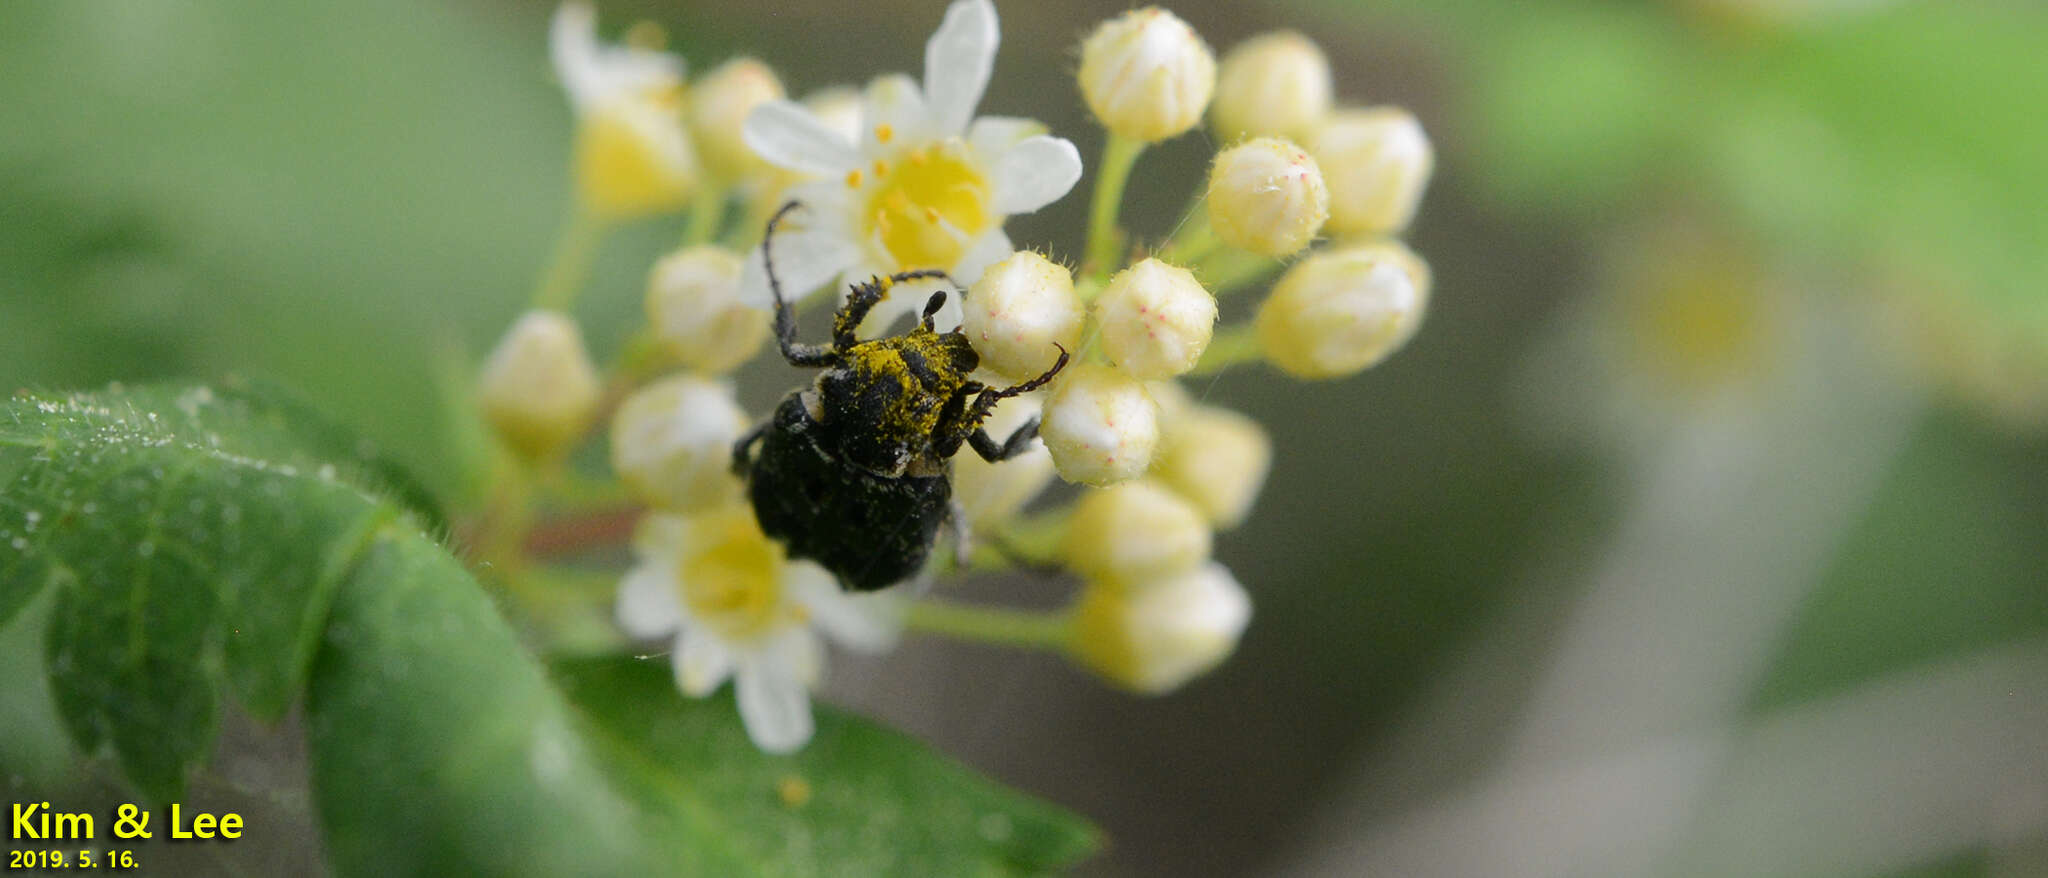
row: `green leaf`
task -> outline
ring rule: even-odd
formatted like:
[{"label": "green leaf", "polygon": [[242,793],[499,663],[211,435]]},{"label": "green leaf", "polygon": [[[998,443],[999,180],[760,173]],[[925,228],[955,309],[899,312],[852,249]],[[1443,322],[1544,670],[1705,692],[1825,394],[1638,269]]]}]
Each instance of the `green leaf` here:
[{"label": "green leaf", "polygon": [[[110,749],[131,781],[154,800],[178,799],[187,775],[212,747],[223,690],[258,717],[275,718],[303,697],[314,787],[329,854],[341,874],[798,874],[1011,873],[1049,870],[1082,858],[1097,845],[1094,829],[1064,812],[996,787],[900,736],[824,710],[817,741],[799,757],[767,757],[752,749],[727,701],[684,701],[660,665],[582,662],[562,669],[575,698],[566,701],[465,569],[422,524],[437,516],[426,502],[400,503],[412,483],[330,423],[270,390],[157,387],[92,394],[16,397],[0,410],[0,625],[43,590],[54,588],[44,637],[46,670],[60,718],[82,750]],[[812,801],[791,806],[776,797],[788,777],[811,785]]]},{"label": "green leaf", "polygon": [[814,740],[790,757],[763,757],[748,740],[728,697],[688,703],[678,696],[667,663],[610,658],[558,664],[556,675],[572,701],[584,708],[595,744],[633,784],[632,792],[657,819],[688,834],[720,836],[745,861],[778,864],[762,871],[776,875],[1010,875],[1053,871],[1084,858],[1101,843],[1097,831],[1067,812],[1002,789],[897,732],[820,706]]}]

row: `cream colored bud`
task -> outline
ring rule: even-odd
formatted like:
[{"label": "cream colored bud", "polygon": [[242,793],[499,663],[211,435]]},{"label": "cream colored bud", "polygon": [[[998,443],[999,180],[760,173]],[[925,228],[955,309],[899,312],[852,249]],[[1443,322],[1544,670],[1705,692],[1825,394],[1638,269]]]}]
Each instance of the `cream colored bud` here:
[{"label": "cream colored bud", "polygon": [[[1054,468],[1051,456],[1040,439],[1033,439],[1024,453],[998,463],[992,463],[968,449],[953,457],[952,495],[975,528],[991,528],[1013,517],[1044,490],[1053,478]],[[1040,399],[1034,394],[1002,401],[982,427],[1000,444],[1041,413]]]},{"label": "cream colored bud", "polygon": [[1216,94],[1210,113],[1211,124],[1219,140],[1229,143],[1246,137],[1275,136],[1299,140],[1311,135],[1332,109],[1332,78],[1327,58],[1314,42],[1294,31],[1278,31],[1262,34],[1238,44],[1225,54],[1218,71]]},{"label": "cream colored bud", "polygon": [[1093,302],[1103,351],[1116,366],[1132,376],[1147,379],[1168,378],[1192,370],[1211,339],[1218,313],[1215,298],[1185,269],[1149,257],[1116,274]]},{"label": "cream colored bud", "polygon": [[1385,235],[1403,230],[1413,219],[1434,165],[1433,147],[1416,119],[1406,110],[1390,107],[1337,111],[1311,144],[1311,151],[1323,171],[1331,196],[1329,228],[1340,235]]},{"label": "cream colored bud", "polygon": [[1075,606],[1072,657],[1112,682],[1142,694],[1160,694],[1174,690],[1218,665],[1234,651],[1251,618],[1251,600],[1243,588],[1223,565],[1212,563],[1178,576],[1129,588],[1101,583],[1089,584]]},{"label": "cream colored bud", "polygon": [[662,380],[635,392],[622,403],[611,425],[611,466],[634,496],[654,508],[691,515],[738,499],[741,485],[731,471],[733,444],[750,426],[728,383],[685,375]]},{"label": "cream colored bud", "polygon": [[717,246],[703,245],[680,250],[659,260],[651,271],[645,303],[651,330],[658,341],[684,366],[714,374],[729,371],[753,356],[769,334],[769,313],[739,304],[738,293],[743,261],[738,255]]},{"label": "cream colored bud", "polygon": [[1330,195],[1315,160],[1292,142],[1274,138],[1258,138],[1219,153],[1211,169],[1206,200],[1211,226],[1226,244],[1258,254],[1277,257],[1291,255],[1309,245],[1329,216]]},{"label": "cream colored bud", "polygon": [[1159,437],[1157,409],[1141,382],[1116,370],[1089,364],[1071,364],[1055,383],[1046,400],[1040,434],[1063,480],[1103,486],[1137,477],[1147,469]]},{"label": "cream colored bud", "polygon": [[1225,408],[1198,405],[1190,407],[1179,417],[1169,421],[1151,475],[1191,503],[1216,528],[1231,528],[1243,522],[1265,481],[1272,461],[1272,443],[1265,430],[1255,420]]},{"label": "cream colored bud", "polygon": [[478,392],[484,415],[499,437],[517,453],[530,459],[548,458],[562,452],[586,431],[601,394],[600,378],[584,347],[579,331],[572,319],[558,312],[538,309],[525,313],[507,332],[487,360],[479,379]]},{"label": "cream colored bud", "polygon": [[1146,478],[1085,492],[1075,506],[1062,543],[1062,556],[1070,567],[1092,581],[1129,585],[1186,573],[1210,558],[1212,532],[1199,510],[1173,491]]},{"label": "cream colored bud", "polygon": [[690,88],[687,115],[688,126],[702,163],[715,176],[731,180],[770,168],[770,164],[744,143],[741,132],[747,116],[760,104],[785,98],[784,86],[769,65],[750,57],[740,57],[728,61],[701,78]]},{"label": "cream colored bud", "polygon": [[1216,64],[1209,48],[1189,25],[1168,11],[1146,6],[1100,24],[1084,41],[1078,76],[1084,99],[1097,118],[1112,133],[1138,141],[1153,142],[1177,136],[1199,123],[1215,88]]},{"label": "cream colored bud", "polygon": [[962,302],[963,329],[985,368],[1012,381],[1026,381],[1050,369],[1057,360],[1062,345],[1070,352],[1077,351],[1085,314],[1074,288],[1070,271],[1036,252],[1020,251],[986,269]]},{"label": "cream colored bud", "polygon": [[575,147],[575,175],[579,200],[590,214],[607,219],[623,219],[675,211],[684,205],[697,184],[698,161],[687,133],[683,130],[678,97],[666,90],[620,96],[597,107],[579,118]]},{"label": "cream colored bud", "polygon": [[1405,344],[1416,331],[1426,309],[1430,290],[1430,273],[1425,263],[1404,246],[1391,240],[1318,253],[1301,261],[1280,278],[1255,318],[1255,334],[1268,361],[1300,379],[1341,378],[1374,365]]}]

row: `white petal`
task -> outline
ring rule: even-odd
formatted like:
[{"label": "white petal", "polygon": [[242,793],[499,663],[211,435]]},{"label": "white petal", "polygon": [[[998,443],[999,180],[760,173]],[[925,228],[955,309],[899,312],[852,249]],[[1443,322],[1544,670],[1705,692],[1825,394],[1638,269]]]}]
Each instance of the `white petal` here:
[{"label": "white petal", "polygon": [[683,70],[681,59],[673,55],[625,47],[604,46],[596,38],[596,14],[588,3],[573,0],[559,6],[550,23],[549,48],[552,65],[574,107],[583,112],[615,97],[652,87],[681,81]]},{"label": "white petal", "polygon": [[[858,248],[838,228],[831,226],[803,226],[798,223],[820,212],[806,208],[798,208],[778,227],[770,243],[774,260],[774,273],[786,300],[793,304],[838,275],[860,258]],[[772,308],[774,299],[769,286],[765,260],[768,254],[762,246],[751,249],[743,268],[738,300],[746,306],[765,309]]]},{"label": "white petal", "polygon": [[745,143],[769,162],[788,169],[819,176],[836,176],[858,166],[862,161],[853,144],[808,110],[791,101],[777,100],[757,106],[747,117],[742,132]]},{"label": "white petal", "polygon": [[735,688],[738,710],[749,736],[761,750],[771,753],[789,753],[803,746],[812,736],[814,729],[807,686],[788,669],[784,660],[770,655],[748,656],[736,669]]},{"label": "white petal", "polygon": [[704,697],[714,691],[732,674],[735,662],[732,652],[710,631],[700,628],[685,629],[677,638],[672,656],[672,667],[679,690],[692,697]]},{"label": "white petal", "polygon": [[[978,281],[988,267],[1015,253],[1012,242],[1000,226],[989,230],[973,242],[960,258],[952,272],[953,276],[963,284],[970,285]],[[947,323],[945,318],[949,313],[957,317],[961,314],[958,309],[942,309],[937,325],[943,328],[954,324]]]},{"label": "white petal", "polygon": [[595,32],[596,21],[594,9],[585,2],[565,2],[557,8],[550,22],[549,37],[549,54],[556,74],[574,106],[582,109],[598,97],[600,78],[597,68],[598,49]]},{"label": "white petal", "polygon": [[927,102],[937,137],[957,136],[965,131],[989,81],[999,40],[999,31],[996,13],[990,0],[957,0],[948,9],[939,27],[926,45],[924,79]]},{"label": "white petal", "polygon": [[1072,143],[1062,138],[1039,135],[1022,140],[999,158],[994,177],[994,211],[1004,215],[1030,213],[1060,198],[1069,192],[1080,178],[1083,169],[1078,151]]},{"label": "white petal", "polygon": [[637,639],[649,639],[675,633],[682,625],[683,611],[677,595],[674,571],[668,564],[656,562],[644,562],[631,569],[621,582],[615,613],[617,623],[630,636]]},{"label": "white petal", "polygon": [[977,156],[986,161],[991,161],[1007,152],[1020,141],[1030,137],[1047,133],[1046,125],[1036,120],[1020,117],[996,116],[980,116],[971,123],[966,138],[968,143]]},{"label": "white petal", "polygon": [[[862,152],[871,156],[886,155],[905,142],[921,142],[928,139],[929,120],[922,91],[914,81],[902,74],[890,74],[873,79],[863,93],[863,123]],[[888,143],[882,143],[877,133],[883,130],[889,131]]]},{"label": "white petal", "polygon": [[894,647],[900,638],[906,601],[901,588],[861,594],[844,592],[830,573],[810,562],[796,562],[785,567],[784,584],[794,599],[806,607],[816,627],[844,647],[865,652],[884,652]]}]

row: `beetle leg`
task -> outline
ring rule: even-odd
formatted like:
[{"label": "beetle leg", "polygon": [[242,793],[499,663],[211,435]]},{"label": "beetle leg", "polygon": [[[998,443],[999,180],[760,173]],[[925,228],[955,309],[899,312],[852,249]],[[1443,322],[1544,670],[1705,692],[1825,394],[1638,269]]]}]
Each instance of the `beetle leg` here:
[{"label": "beetle leg", "polygon": [[775,273],[772,252],[772,244],[778,224],[791,212],[800,206],[800,202],[793,200],[783,205],[769,220],[761,244],[764,268],[774,301],[774,328],[780,351],[793,366],[820,367],[832,364],[836,358],[832,350],[823,346],[800,343],[796,338],[797,329],[794,309],[787,302]]},{"label": "beetle leg", "polygon": [[984,459],[992,463],[1004,461],[1023,453],[1038,434],[1039,419],[1035,417],[1011,433],[1007,439],[998,444],[984,428],[977,427],[968,440],[976,452]]}]

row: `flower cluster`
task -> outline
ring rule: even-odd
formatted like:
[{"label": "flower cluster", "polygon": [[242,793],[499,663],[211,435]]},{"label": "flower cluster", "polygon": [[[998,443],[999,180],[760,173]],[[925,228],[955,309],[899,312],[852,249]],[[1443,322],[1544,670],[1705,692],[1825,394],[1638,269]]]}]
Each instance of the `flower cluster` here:
[{"label": "flower cluster", "polygon": [[[632,546],[638,560],[616,594],[617,626],[635,639],[668,638],[679,689],[700,697],[733,680],[741,719],[762,749],[784,753],[810,738],[809,696],[824,668],[820,632],[850,649],[887,649],[903,628],[1059,650],[1112,683],[1144,694],[1172,691],[1227,658],[1250,619],[1249,594],[1211,554],[1218,533],[1246,520],[1274,458],[1271,440],[1252,417],[1193,399],[1182,380],[1258,359],[1301,379],[1348,376],[1384,358],[1414,334],[1428,295],[1428,268],[1392,236],[1410,222],[1431,167],[1431,148],[1412,117],[1399,109],[1334,109],[1328,64],[1314,43],[1294,32],[1256,36],[1217,61],[1192,28],[1166,10],[1142,8],[1102,24],[1082,42],[1078,90],[1108,134],[1096,175],[1085,256],[1072,263],[1012,243],[1004,224],[1067,195],[1084,172],[1077,148],[1030,119],[977,115],[1001,39],[991,0],[955,0],[927,44],[923,79],[895,74],[790,100],[773,69],[752,57],[730,60],[692,82],[649,25],[633,28],[624,47],[600,42],[592,9],[574,1],[555,14],[551,51],[576,117],[573,216],[533,304],[491,355],[475,391],[512,472],[479,542],[506,577],[543,576],[525,550],[534,504],[572,509],[588,493],[643,510]],[[760,354],[770,331],[766,217],[793,201],[771,242],[775,275],[790,300],[903,271],[943,271],[945,276],[894,285],[858,331],[876,338],[950,282],[963,285],[934,320],[967,336],[990,387],[1022,382],[1049,371],[1062,350],[1073,360],[1045,390],[1002,402],[983,426],[995,437],[1038,423],[1027,450],[997,464],[963,453],[950,466],[956,513],[976,539],[940,556],[930,574],[1057,566],[1082,582],[1067,608],[1048,614],[955,604],[915,586],[850,597],[827,572],[765,535],[732,468],[733,446],[754,424],[727,377]],[[684,213],[682,245],[649,267],[643,328],[604,370],[593,364],[571,313],[593,248],[617,221]],[[1224,144],[1177,233],[1146,247],[1119,226],[1120,203],[1145,146],[1192,130],[1206,119]],[[611,479],[577,475],[574,450],[608,417]],[[1256,287],[1280,274],[1250,321],[1219,327],[1221,296]],[[1051,491],[1056,476],[1080,488]]]}]

